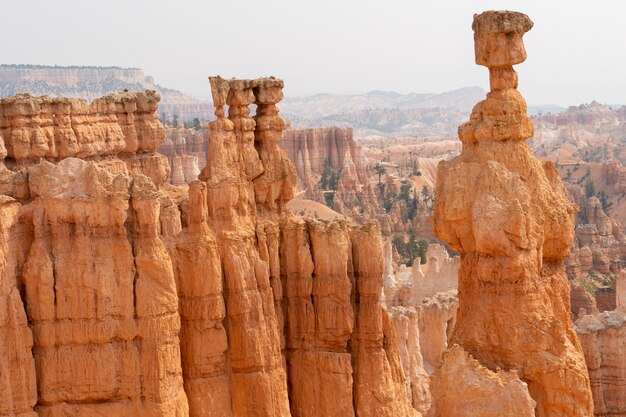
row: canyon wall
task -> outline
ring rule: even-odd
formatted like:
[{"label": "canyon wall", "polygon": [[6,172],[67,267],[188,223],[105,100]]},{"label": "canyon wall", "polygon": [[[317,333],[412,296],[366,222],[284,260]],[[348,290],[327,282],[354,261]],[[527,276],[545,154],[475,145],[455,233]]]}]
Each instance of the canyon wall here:
[{"label": "canyon wall", "polygon": [[169,178],[170,183],[177,186],[187,184],[197,179],[200,172],[200,168],[205,166],[207,161],[209,134],[208,128],[202,128],[198,130],[186,128],[180,121],[176,127],[166,129],[167,137],[164,143],[159,146],[157,151],[167,157],[171,170],[171,174]]},{"label": "canyon wall", "polygon": [[[420,237],[432,237],[430,222],[430,209],[431,203],[420,197],[421,181],[414,181],[417,176],[391,175],[391,168],[400,169],[398,165],[377,163],[367,158],[361,146],[353,140],[352,129],[332,127],[312,129],[291,129],[286,131],[281,146],[295,164],[298,177],[298,198],[311,200],[324,204],[339,213],[360,222],[375,220],[379,221],[384,235],[388,236],[395,233],[404,234],[413,229]],[[386,177],[376,174],[377,169],[386,171]],[[410,169],[406,167],[405,172],[417,172],[417,166]]]},{"label": "canyon wall", "polygon": [[118,93],[109,95],[89,103],[79,99],[38,97],[22,94],[0,100],[0,134],[6,154],[4,164],[14,171],[20,171],[21,167],[33,166],[43,160],[54,162],[70,157],[75,157],[94,161],[101,166],[107,165],[109,170],[129,174],[141,173],[148,176],[157,184],[164,183],[170,173],[167,159],[154,151],[165,138],[165,133],[155,113],[160,97],[155,91],[147,91],[143,93]]},{"label": "canyon wall", "polygon": [[[166,184],[167,159],[154,151],[166,138],[155,112],[159,96],[152,92],[115,94],[89,104],[82,101],[18,96],[0,101],[1,172],[0,237],[0,351],[7,360],[1,363],[0,416],[87,416],[100,415],[153,416],[321,417],[326,416],[419,416],[406,390],[400,352],[391,317],[381,303],[383,261],[380,229],[374,222],[357,227],[341,221],[326,221],[292,216],[284,206],[292,198],[296,179],[295,168],[277,144],[286,126],[275,105],[281,100],[283,83],[278,79],[230,80],[210,78],[217,119],[211,125],[207,165],[186,190]],[[248,117],[250,104],[258,106],[255,117]]]},{"label": "canyon wall", "polygon": [[584,350],[593,394],[595,415],[600,417],[609,416],[621,417],[626,416],[626,271],[622,271],[616,283],[617,299],[615,310],[596,314],[582,315],[576,323],[576,330]]},{"label": "canyon wall", "polygon": [[[512,67],[526,59],[522,37],[534,24],[522,13],[489,11],[475,16],[473,23],[476,63],[489,68],[491,90],[486,99],[475,106],[469,121],[458,129],[463,148],[460,156],[439,164],[434,217],[434,232],[462,256],[459,277],[459,307],[455,328],[441,367],[434,373],[432,393],[438,415],[449,417],[473,415],[490,416],[590,416],[593,410],[592,397],[582,349],[570,319],[569,288],[563,262],[573,241],[575,207],[568,201],[566,191],[553,164],[535,159],[525,141],[533,135],[533,125],[526,113],[526,103],[517,90],[518,78]],[[473,390],[471,384],[459,384],[459,374],[466,381],[479,381],[481,391]]]},{"label": "canyon wall", "polygon": [[366,213],[372,215],[380,214],[382,210],[377,197],[369,182],[370,168],[368,160],[363,154],[361,147],[356,144],[353,138],[352,129],[331,127],[333,128],[303,129],[290,129],[285,132],[281,146],[295,165],[298,178],[299,189],[303,191],[304,198],[324,203],[338,212],[351,216],[362,217]]}]

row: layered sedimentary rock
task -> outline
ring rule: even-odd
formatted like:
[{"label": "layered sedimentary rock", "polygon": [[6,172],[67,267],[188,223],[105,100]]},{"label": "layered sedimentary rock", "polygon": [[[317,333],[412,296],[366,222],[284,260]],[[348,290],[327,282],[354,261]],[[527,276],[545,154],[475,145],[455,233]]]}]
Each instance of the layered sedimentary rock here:
[{"label": "layered sedimentary rock", "polygon": [[363,154],[361,148],[354,142],[352,129],[348,128],[335,128],[303,129],[290,129],[285,132],[281,146],[289,157],[295,164],[298,177],[306,188],[314,188],[325,169],[341,170],[341,178],[346,182],[357,182],[364,184],[366,180],[367,161]]},{"label": "layered sedimentary rock", "polygon": [[[404,391],[399,357],[389,319],[377,299],[382,286],[382,256],[378,231],[374,226],[350,230],[345,223],[292,219],[283,208],[292,195],[296,179],[293,166],[277,144],[285,127],[275,105],[282,97],[282,81],[273,79],[247,80],[230,80],[211,78],[212,90],[218,118],[211,126],[208,163],[200,178],[207,181],[209,222],[216,234],[224,269],[227,310],[227,333],[233,346],[230,357],[233,415],[289,415],[289,403],[293,416],[370,415],[411,415],[412,409]],[[256,118],[249,118],[248,104],[257,104]],[[287,362],[284,369],[281,353],[283,340]],[[224,117],[223,105],[229,105],[229,118]],[[370,378],[374,374],[385,375],[385,378]],[[287,379],[291,388],[287,398]]]},{"label": "layered sedimentary rock", "polygon": [[[615,278],[626,264],[626,237],[620,223],[607,215],[603,209],[601,201],[596,197],[574,199],[582,210],[577,217],[574,245],[571,250],[569,257],[565,260],[566,270],[572,283],[572,313],[575,318],[581,308],[585,308],[587,314],[615,310],[616,304],[614,282]],[[589,305],[585,300],[591,296],[594,300],[594,306]],[[582,289],[583,285],[591,292]]]},{"label": "layered sedimentary rock", "polygon": [[594,401],[594,412],[596,416],[626,416],[626,272],[622,271],[616,283],[617,295],[617,308],[613,311],[597,314],[583,315],[576,323],[576,329],[585,353],[585,357],[588,369]]},{"label": "layered sedimentary rock", "polygon": [[352,128],[331,128],[305,129],[291,129],[286,131],[281,146],[295,165],[298,178],[299,188],[304,191],[304,198],[324,203],[343,214],[360,216],[366,213],[371,216],[382,211],[375,193],[369,184],[368,175],[370,169],[368,161],[361,148],[354,142]]},{"label": "layered sedimentary rock", "polygon": [[[599,199],[595,197],[589,197],[581,206],[580,223],[576,226],[575,239],[575,245],[567,262],[567,269],[570,276],[578,278],[593,271],[599,274],[617,274],[626,264],[626,239],[623,228],[619,222],[606,215]],[[585,248],[591,252],[591,265],[588,261]]]},{"label": "layered sedimentary rock", "polygon": [[[311,129],[291,129],[286,131],[281,145],[295,165],[298,176],[299,198],[319,202],[348,217],[361,222],[366,222],[373,219],[379,221],[384,235],[403,234],[411,230],[424,237],[432,237],[430,222],[431,206],[419,195],[423,185],[417,163],[418,157],[414,158],[412,166],[403,167],[394,163],[376,164],[365,156],[363,148],[354,140],[352,129],[332,127]],[[376,174],[376,169],[387,170],[386,178]],[[397,179],[395,175],[389,175],[392,169],[400,174]],[[402,160],[406,162],[406,155]]]},{"label": "layered sedimentary rock", "polygon": [[[475,16],[473,23],[476,63],[489,67],[491,90],[486,99],[475,106],[469,122],[458,128],[463,148],[460,157],[439,164],[434,217],[434,232],[461,255],[459,278],[459,309],[451,343],[464,351],[477,361],[481,374],[493,375],[499,368],[509,372],[505,386],[496,384],[497,392],[486,395],[476,392],[473,399],[477,410],[510,396],[505,387],[513,383],[517,391],[526,390],[537,404],[534,413],[538,416],[589,416],[593,409],[590,387],[582,350],[570,319],[569,288],[563,263],[573,242],[575,208],[567,199],[566,191],[553,164],[536,160],[525,141],[533,135],[533,125],[526,113],[526,104],[517,90],[518,78],[511,65],[523,62],[527,58],[521,36],[533,26],[531,20],[521,13],[489,11]],[[434,400],[440,410],[438,415],[467,416],[468,411],[456,406],[467,400],[465,391],[454,397],[445,396],[445,390],[434,390]],[[442,366],[434,379],[435,386],[445,386],[455,368],[452,362],[457,355],[445,355]],[[507,408],[498,415],[518,415],[515,408]]]},{"label": "layered sedimentary rock", "polygon": [[171,168],[171,174],[168,182],[174,185],[182,185],[187,184],[197,179],[201,168],[205,166],[207,161],[208,140],[209,130],[205,128],[198,130],[185,128],[183,124],[179,123],[176,127],[167,129],[167,137],[164,143],[158,147],[157,151],[167,157]]},{"label": "layered sedimentary rock", "polygon": [[170,173],[166,158],[154,151],[165,139],[164,131],[155,113],[160,97],[153,90],[143,93],[115,93],[89,103],[78,99],[39,97],[22,94],[0,100],[0,133],[6,149],[5,165],[14,170],[45,160],[54,162],[69,157],[74,157],[97,161],[101,165],[107,165],[109,170],[129,174],[141,173],[150,177],[158,184],[163,183]]},{"label": "layered sedimentary rock", "polygon": [[536,417],[535,410],[536,403],[529,394],[526,384],[520,380],[516,371],[489,370],[472,357],[461,347],[455,345],[445,352],[445,359],[442,366],[434,373],[432,388],[433,395],[438,399],[433,411],[438,415],[451,417],[462,416],[497,417],[503,416]]},{"label": "layered sedimentary rock", "polygon": [[[118,105],[132,106],[157,97],[150,93],[125,95],[93,102],[110,104],[99,112],[73,109],[85,102],[69,101],[69,116],[62,122],[49,124],[68,101],[15,97],[3,110],[2,144],[7,143],[7,168],[1,167],[3,196],[0,208],[0,256],[3,279],[0,286],[0,351],[8,360],[0,364],[0,416],[91,416],[95,415],[158,416],[316,417],[342,415],[412,417],[419,414],[411,406],[392,320],[380,302],[383,262],[379,227],[374,223],[358,227],[339,221],[332,222],[293,217],[284,207],[295,191],[295,168],[277,144],[286,125],[275,107],[282,97],[282,81],[272,78],[253,80],[225,80],[218,77],[210,79],[218,118],[211,125],[209,160],[199,179],[184,188],[176,188],[128,167],[127,162],[146,156],[164,158],[153,151],[164,139],[163,128],[152,112],[125,124],[134,114],[130,109],[123,120]],[[257,105],[255,118],[249,117],[249,104]]]},{"label": "layered sedimentary rock", "polygon": [[188,410],[180,363],[178,298],[170,259],[158,233],[160,196],[152,180],[144,176],[113,175],[94,163],[68,157],[55,165],[43,161],[30,172],[29,187],[34,200],[23,208],[24,221],[33,226],[34,238],[23,267],[26,307],[33,329],[35,342],[33,350],[37,372],[39,414],[49,416],[66,415],[87,416],[96,414],[162,416],[185,416]]}]

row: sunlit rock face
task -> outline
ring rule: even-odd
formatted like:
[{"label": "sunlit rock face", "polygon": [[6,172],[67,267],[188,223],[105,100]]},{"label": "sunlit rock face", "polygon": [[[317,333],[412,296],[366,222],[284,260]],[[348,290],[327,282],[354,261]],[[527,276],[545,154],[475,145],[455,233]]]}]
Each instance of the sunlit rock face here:
[{"label": "sunlit rock face", "polygon": [[[49,416],[242,417],[419,416],[407,391],[393,322],[381,302],[383,261],[380,228],[375,222],[355,227],[344,222],[295,217],[284,208],[293,195],[296,178],[294,166],[277,144],[286,125],[275,106],[283,96],[281,79],[229,80],[210,78],[217,119],[211,124],[209,161],[197,179],[184,188],[167,184],[167,160],[154,150],[166,139],[164,129],[154,114],[159,97],[150,92],[112,95],[88,105],[81,101],[18,96],[1,101],[0,180],[0,352],[6,360],[0,361],[0,416]],[[257,104],[256,116],[249,117],[248,105]]]},{"label": "sunlit rock face", "polygon": [[[525,14],[506,11],[489,11],[473,17],[476,63],[489,67],[491,90],[485,99],[474,107],[469,122],[459,127],[459,137],[464,146],[461,155],[439,165],[434,218],[434,232],[461,255],[459,278],[459,308],[451,345],[459,346],[450,349],[434,379],[435,386],[445,387],[450,376],[446,370],[454,370],[463,356],[455,351],[462,349],[492,374],[480,371],[481,378],[495,378],[499,368],[517,373],[516,391],[524,384],[536,405],[534,412],[536,416],[590,416],[593,408],[590,386],[582,350],[570,319],[569,288],[563,263],[573,242],[575,207],[568,201],[566,191],[553,164],[535,159],[525,141],[533,135],[533,125],[526,113],[526,103],[517,90],[518,78],[512,67],[527,58],[521,36],[533,26]],[[444,395],[445,391],[435,389],[433,398],[441,416],[472,415],[452,403],[467,401],[462,391],[453,398]],[[477,409],[510,396],[505,389],[515,378],[509,374],[505,385],[487,395],[477,394],[472,400]],[[520,415],[516,408],[506,407],[499,415]]]},{"label": "sunlit rock face", "polygon": [[166,181],[170,171],[167,159],[154,151],[165,140],[165,132],[155,112],[161,97],[154,91],[148,90],[144,93],[128,92],[111,94],[88,103],[81,99],[39,97],[23,94],[0,99],[0,132],[6,151],[5,165],[12,170],[30,166],[42,160],[57,162],[65,158],[74,157],[93,161],[109,170],[127,174],[142,174],[148,176],[158,185]]}]

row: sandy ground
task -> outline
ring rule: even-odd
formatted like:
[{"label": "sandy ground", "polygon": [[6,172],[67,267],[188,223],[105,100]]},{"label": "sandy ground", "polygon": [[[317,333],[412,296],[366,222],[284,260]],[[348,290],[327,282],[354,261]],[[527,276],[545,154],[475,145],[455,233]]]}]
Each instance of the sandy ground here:
[{"label": "sandy ground", "polygon": [[346,216],[342,215],[322,204],[311,200],[303,199],[293,199],[287,203],[286,207],[294,214],[299,215],[307,215],[325,220],[337,220],[341,219],[346,220],[350,220]]}]

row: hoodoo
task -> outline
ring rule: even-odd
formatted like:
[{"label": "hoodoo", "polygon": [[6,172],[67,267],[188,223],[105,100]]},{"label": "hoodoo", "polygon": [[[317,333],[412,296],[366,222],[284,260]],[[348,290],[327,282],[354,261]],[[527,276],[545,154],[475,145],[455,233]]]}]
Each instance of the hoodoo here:
[{"label": "hoodoo", "polygon": [[[518,77],[512,66],[526,60],[526,52],[521,38],[534,24],[525,14],[507,11],[489,11],[473,17],[476,63],[489,68],[491,89],[486,98],[474,107],[469,122],[459,127],[459,136],[464,148],[460,156],[439,165],[434,220],[434,233],[461,254],[458,291],[460,302],[455,331],[442,366],[434,375],[433,394],[440,416],[502,416],[535,415],[540,417],[591,416],[593,411],[591,392],[582,350],[570,320],[569,289],[563,262],[573,241],[575,207],[568,201],[566,191],[553,164],[535,159],[525,141],[533,135],[533,125],[526,113],[526,103],[517,90]],[[459,377],[486,382],[481,390],[475,390]],[[461,366],[472,368],[460,373]]]}]

